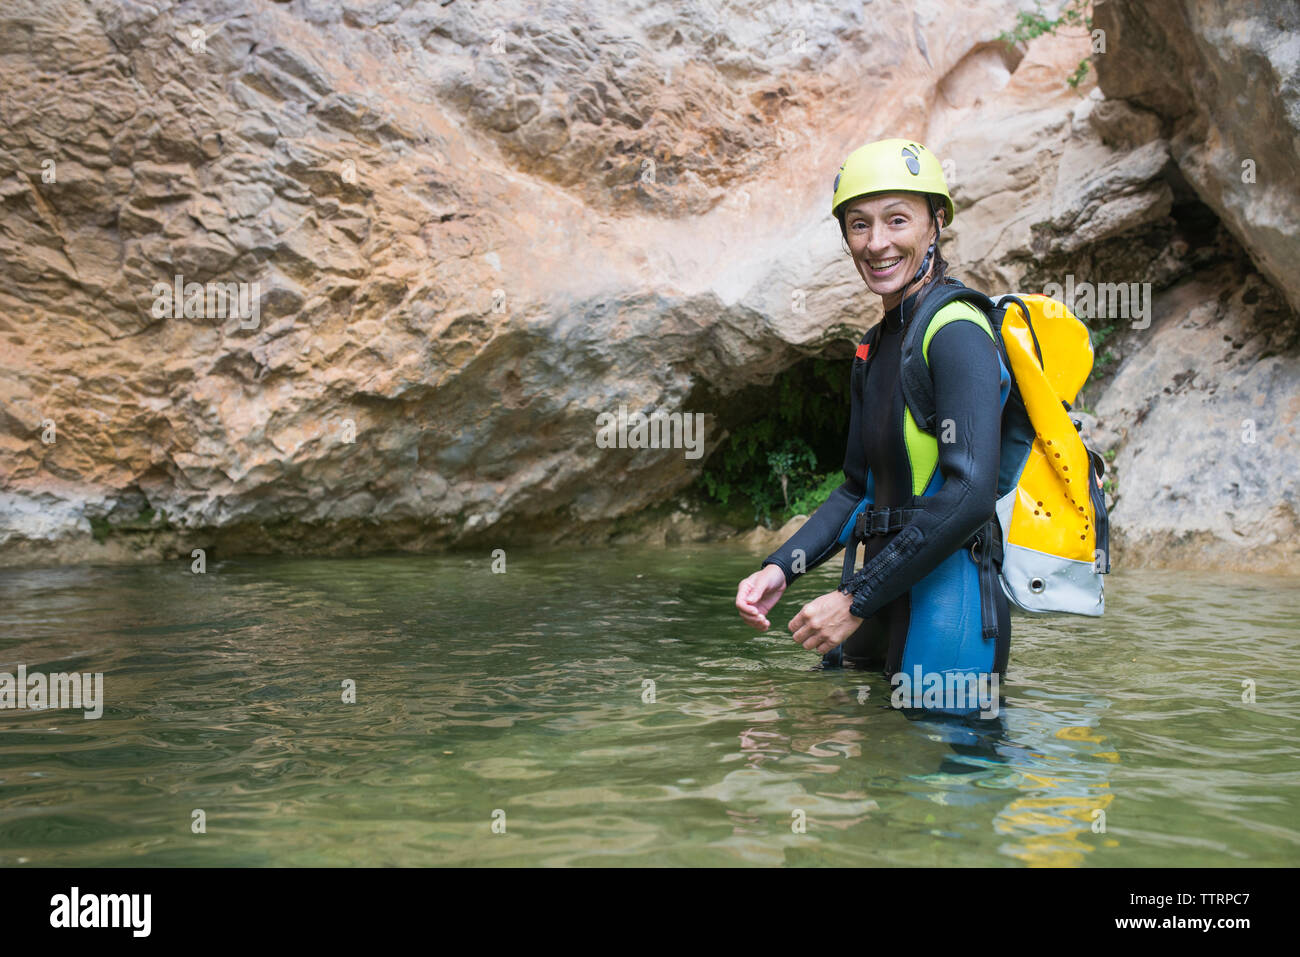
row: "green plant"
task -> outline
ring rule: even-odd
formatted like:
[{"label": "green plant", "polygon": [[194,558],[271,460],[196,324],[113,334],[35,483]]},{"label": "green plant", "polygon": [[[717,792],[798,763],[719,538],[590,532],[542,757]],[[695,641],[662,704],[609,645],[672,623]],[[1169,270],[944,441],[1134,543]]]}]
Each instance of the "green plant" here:
[{"label": "green plant", "polygon": [[[1026,44],[1033,39],[1044,34],[1056,35],[1062,27],[1083,27],[1090,31],[1093,25],[1091,14],[1091,0],[1069,0],[1058,18],[1049,20],[1040,2],[1036,4],[1036,10],[1032,12],[1020,11],[1017,15],[1015,28],[999,35],[997,39],[1009,46]],[[1090,57],[1085,57],[1065,82],[1075,90],[1088,72]]]},{"label": "green plant", "polygon": [[1113,333],[1115,328],[1114,322],[1094,328],[1090,327],[1091,339],[1094,350],[1098,349]]},{"label": "green plant", "polygon": [[779,450],[767,453],[767,462],[772,474],[776,476],[780,484],[784,506],[788,509],[790,504],[789,495],[789,484],[792,479],[801,479],[810,474],[816,466],[816,456],[806,442],[799,438],[794,438],[786,441]]},{"label": "green plant", "polygon": [[808,510],[809,493],[824,486],[825,474],[840,466],[849,416],[848,377],[849,362],[815,359],[800,363],[779,377],[771,388],[756,387],[732,400],[736,413],[750,417],[729,429],[728,440],[707,460],[699,481],[708,498],[722,505],[751,506],[754,521],[770,526],[775,515],[790,516]]},{"label": "green plant", "polygon": [[1115,322],[1108,322],[1104,325],[1089,326],[1091,342],[1094,350],[1095,359],[1092,376],[1103,376],[1110,372],[1113,364],[1119,357],[1110,349],[1102,350],[1102,345],[1112,338],[1116,328]]},{"label": "green plant", "polygon": [[836,470],[815,478],[815,483],[808,486],[802,493],[789,503],[787,511],[787,519],[799,514],[810,515],[815,512],[844,481],[845,476],[842,470]]},{"label": "green plant", "polygon": [[88,519],[93,539],[102,545],[113,533],[132,533],[154,529],[169,530],[171,526],[165,510],[155,510],[147,506],[142,506],[135,517],[111,521],[106,517],[92,517]]}]

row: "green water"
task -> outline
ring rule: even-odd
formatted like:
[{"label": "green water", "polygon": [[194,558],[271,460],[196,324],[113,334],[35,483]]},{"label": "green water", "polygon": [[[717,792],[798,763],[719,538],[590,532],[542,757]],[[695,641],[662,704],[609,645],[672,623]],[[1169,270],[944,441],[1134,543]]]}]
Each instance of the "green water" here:
[{"label": "green water", "polygon": [[[834,560],[798,582],[770,617],[779,630],[759,635],[740,622],[732,605],[737,583],[757,562],[731,545],[666,549],[511,553],[504,575],[484,556],[222,561],[196,577],[186,562],[157,566],[0,572],[0,670],[103,672],[106,705],[99,721],[70,710],[0,711],[0,865],[864,865],[1253,866],[1299,864],[1297,739],[1300,593],[1292,579],[1119,570],[1108,578],[1104,619],[1017,617],[1000,721],[911,720],[888,707],[889,685],[875,674],[808,671],[818,656],[794,647],[784,627],[799,605],[836,584]],[[1243,679],[1254,680],[1256,701],[1243,703]],[[344,703],[343,681],[355,681],[356,703]],[[206,833],[193,833],[194,810],[205,812]]]}]

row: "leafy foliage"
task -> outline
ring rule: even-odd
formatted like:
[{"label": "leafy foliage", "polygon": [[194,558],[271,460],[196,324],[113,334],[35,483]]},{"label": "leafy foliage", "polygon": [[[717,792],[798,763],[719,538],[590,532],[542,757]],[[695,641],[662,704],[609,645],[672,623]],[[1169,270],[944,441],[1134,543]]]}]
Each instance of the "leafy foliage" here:
[{"label": "leafy foliage", "polygon": [[1062,26],[1082,26],[1091,30],[1092,25],[1091,12],[1091,0],[1071,0],[1062,10],[1060,16],[1054,20],[1049,19],[1040,3],[1036,3],[1036,10],[1032,12],[1021,11],[1017,13],[1016,26],[1010,31],[1004,32],[997,37],[998,40],[1009,45],[1025,44],[1041,35],[1049,33],[1054,35]]},{"label": "leafy foliage", "polygon": [[1066,79],[1067,84],[1073,89],[1077,89],[1078,85],[1086,76],[1089,68],[1089,63],[1088,58],[1081,60],[1073,74]]},{"label": "leafy foliage", "polygon": [[783,503],[787,509],[789,505],[788,485],[790,481],[804,479],[816,466],[816,457],[806,442],[799,438],[794,438],[786,441],[778,451],[767,453],[768,468],[778,478],[782,491]]},{"label": "leafy foliage", "polygon": [[836,470],[821,476],[819,481],[808,486],[804,492],[790,503],[787,511],[790,516],[801,514],[811,514],[826,501],[833,492],[844,482],[845,478],[842,470]]},{"label": "leafy foliage", "polygon": [[[1091,15],[1092,0],[1069,0],[1058,18],[1049,20],[1040,2],[1036,4],[1036,10],[1032,12],[1018,11],[1015,28],[999,35],[997,39],[1009,46],[1022,45],[1043,34],[1056,34],[1062,27],[1082,27],[1091,31],[1093,24]],[[1085,57],[1071,76],[1067,77],[1066,83],[1075,90],[1089,71],[1089,57]]]},{"label": "leafy foliage", "polygon": [[147,506],[142,506],[135,517],[111,521],[105,517],[92,517],[88,519],[91,529],[92,536],[96,542],[102,544],[115,534],[122,533],[128,534],[151,530],[168,530],[172,528],[165,510],[155,510]]},{"label": "leafy foliage", "polygon": [[1095,358],[1094,363],[1093,376],[1100,377],[1110,374],[1118,357],[1111,349],[1101,350],[1102,345],[1112,336],[1116,328],[1114,322],[1109,322],[1103,325],[1094,326],[1089,325]]},{"label": "leafy foliage", "polygon": [[708,497],[725,506],[738,499],[753,509],[753,521],[769,525],[815,509],[842,480],[841,468],[849,415],[848,361],[817,360],[801,363],[779,377],[772,388],[746,393],[737,404],[744,412],[761,409],[747,421],[731,428],[727,442],[710,457],[699,480]]}]

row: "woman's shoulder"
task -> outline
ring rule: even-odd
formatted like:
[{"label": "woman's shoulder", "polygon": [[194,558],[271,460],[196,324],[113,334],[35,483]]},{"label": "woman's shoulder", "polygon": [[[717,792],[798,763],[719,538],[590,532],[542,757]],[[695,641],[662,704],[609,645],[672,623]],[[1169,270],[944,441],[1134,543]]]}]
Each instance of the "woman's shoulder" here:
[{"label": "woman's shoulder", "polygon": [[923,345],[923,351],[928,360],[930,344],[938,332],[952,323],[968,321],[981,328],[990,339],[994,335],[992,327],[987,316],[981,308],[966,300],[955,300],[946,304],[937,311],[925,331],[925,339]]}]

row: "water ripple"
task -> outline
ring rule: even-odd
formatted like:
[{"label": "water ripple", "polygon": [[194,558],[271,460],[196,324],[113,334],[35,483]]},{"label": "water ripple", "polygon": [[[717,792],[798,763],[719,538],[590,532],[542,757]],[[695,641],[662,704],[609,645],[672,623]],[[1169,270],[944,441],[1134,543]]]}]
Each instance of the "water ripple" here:
[{"label": "water ripple", "polygon": [[876,674],[809,671],[817,657],[793,646],[784,625],[803,603],[836,584],[833,568],[816,569],[790,590],[763,636],[740,624],[730,602],[754,560],[731,546],[512,554],[507,575],[493,575],[490,560],[438,557],[218,562],[196,577],[184,566],[0,572],[0,670],[103,672],[104,717],[87,722],[78,711],[0,712],[0,865],[617,865],[860,866],[911,865],[1091,866],[1292,865],[1300,861],[1300,834],[1289,811],[1299,794],[1297,592],[1294,580],[1119,571],[1108,580],[1107,615],[1100,620],[1015,617],[1012,662],[996,722],[905,715],[888,708],[889,686]]}]

